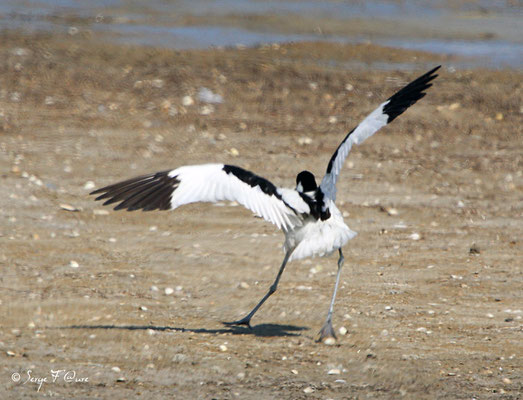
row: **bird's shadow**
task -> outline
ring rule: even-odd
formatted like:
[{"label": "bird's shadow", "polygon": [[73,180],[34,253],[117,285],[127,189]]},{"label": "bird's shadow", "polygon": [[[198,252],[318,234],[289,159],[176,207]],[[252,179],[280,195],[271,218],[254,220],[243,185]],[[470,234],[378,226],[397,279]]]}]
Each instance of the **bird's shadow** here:
[{"label": "bird's shadow", "polygon": [[164,332],[186,332],[200,334],[222,334],[245,335],[252,335],[260,337],[279,337],[302,336],[299,332],[307,330],[310,328],[300,326],[276,324],[261,324],[250,327],[244,326],[229,326],[217,329],[197,328],[191,328],[167,326],[145,325],[119,325],[109,324],[85,325],[72,325],[59,328],[60,329],[79,329],[96,330],[100,329],[111,330],[126,330],[133,331],[148,330]]}]

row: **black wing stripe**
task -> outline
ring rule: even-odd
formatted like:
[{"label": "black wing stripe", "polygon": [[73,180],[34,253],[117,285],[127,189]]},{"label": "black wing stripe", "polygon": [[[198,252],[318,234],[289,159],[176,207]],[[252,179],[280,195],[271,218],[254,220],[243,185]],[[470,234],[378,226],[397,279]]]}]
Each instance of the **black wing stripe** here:
[{"label": "black wing stripe", "polygon": [[384,106],[383,111],[388,117],[387,123],[389,123],[404,112],[408,108],[426,95],[424,91],[433,85],[429,83],[439,75],[433,74],[442,66],[437,66],[407,85],[388,99],[389,102]]},{"label": "black wing stripe", "polygon": [[331,172],[334,162],[337,156],[338,152],[340,148],[346,141],[355,130],[357,128],[353,128],[346,136],[341,143],[337,148],[335,151],[328,164],[327,170],[327,174]]},{"label": "black wing stripe", "polygon": [[231,165],[224,165],[222,170],[228,174],[232,174],[245,183],[254,188],[254,187],[259,186],[262,191],[269,196],[272,195],[281,200],[281,196],[278,192],[276,186],[266,179],[254,174],[251,172],[239,167]]}]

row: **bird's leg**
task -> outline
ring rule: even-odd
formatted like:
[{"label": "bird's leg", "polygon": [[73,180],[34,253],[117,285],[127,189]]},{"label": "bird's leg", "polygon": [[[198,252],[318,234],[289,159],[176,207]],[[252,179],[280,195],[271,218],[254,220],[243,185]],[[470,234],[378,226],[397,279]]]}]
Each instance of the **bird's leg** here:
[{"label": "bird's leg", "polygon": [[243,318],[239,320],[230,322],[224,322],[225,325],[246,325],[250,327],[250,321],[253,316],[262,305],[277,289],[278,284],[281,276],[284,270],[291,253],[292,253],[292,249],[287,251],[283,261],[276,278],[272,285],[270,286],[269,290],[256,306],[252,310],[252,311]]},{"label": "bird's leg", "polygon": [[335,285],[330,305],[326,321],[325,322],[319,333],[320,334],[319,341],[322,341],[327,338],[336,338],[332,324],[332,317],[334,305],[338,287],[341,271],[344,261],[344,256],[340,247],[339,252],[338,268]]}]

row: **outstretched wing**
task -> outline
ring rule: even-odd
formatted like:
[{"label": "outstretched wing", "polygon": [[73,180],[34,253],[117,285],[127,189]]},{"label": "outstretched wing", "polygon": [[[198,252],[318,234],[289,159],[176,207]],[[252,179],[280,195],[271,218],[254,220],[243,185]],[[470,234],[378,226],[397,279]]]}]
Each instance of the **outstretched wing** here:
[{"label": "outstretched wing", "polygon": [[344,162],[353,144],[359,144],[400,115],[409,107],[414,104],[425,95],[424,91],[433,85],[430,82],[438,76],[434,73],[442,66],[438,66],[415,80],[400,90],[383,103],[369,115],[355,128],[350,132],[346,136],[334,153],[329,162],[326,173],[322,180],[320,187],[326,197],[335,200],[336,196],[336,185],[338,177]]},{"label": "outstretched wing", "polygon": [[129,211],[140,210],[146,211],[157,210],[173,210],[182,205],[197,202],[236,201],[281,229],[288,230],[302,223],[300,214],[310,211],[308,207],[300,197],[293,194],[291,190],[278,188],[269,181],[237,166],[218,164],[206,164],[204,165],[184,166],[173,170],[163,171],[138,177],[95,190],[90,194],[102,194],[96,200],[108,199],[103,204],[120,203],[113,209],[117,210],[125,209]]}]

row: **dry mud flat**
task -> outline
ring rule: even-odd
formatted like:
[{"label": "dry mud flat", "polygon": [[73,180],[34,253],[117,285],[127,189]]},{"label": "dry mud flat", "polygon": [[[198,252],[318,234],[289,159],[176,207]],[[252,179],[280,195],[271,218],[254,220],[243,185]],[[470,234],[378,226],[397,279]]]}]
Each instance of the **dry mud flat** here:
[{"label": "dry mud flat", "polygon": [[[1,398],[209,398],[305,399],[388,398],[518,399],[522,390],[521,334],[522,240],[522,73],[517,71],[442,71],[426,98],[381,132],[352,151],[341,178],[338,201],[350,226],[360,234],[345,248],[346,261],[333,324],[348,331],[331,347],[314,342],[326,313],[336,270],[335,257],[290,263],[277,292],[256,315],[253,330],[223,327],[220,322],[241,317],[267,291],[282,258],[280,233],[239,206],[191,205],[171,213],[116,213],[94,202],[87,192],[99,186],[139,174],[190,163],[218,161],[244,166],[282,185],[293,186],[295,173],[307,167],[320,177],[333,150],[348,130],[385,98],[421,72],[350,70],[341,67],[347,61],[414,62],[429,66],[447,61],[438,56],[362,45],[307,44],[238,49],[181,52],[104,45],[83,37],[70,38],[3,33],[0,42],[0,122],[1,170],[0,223]],[[224,97],[224,103],[210,104],[197,99],[202,86]],[[51,370],[60,371],[55,382]]]}]

